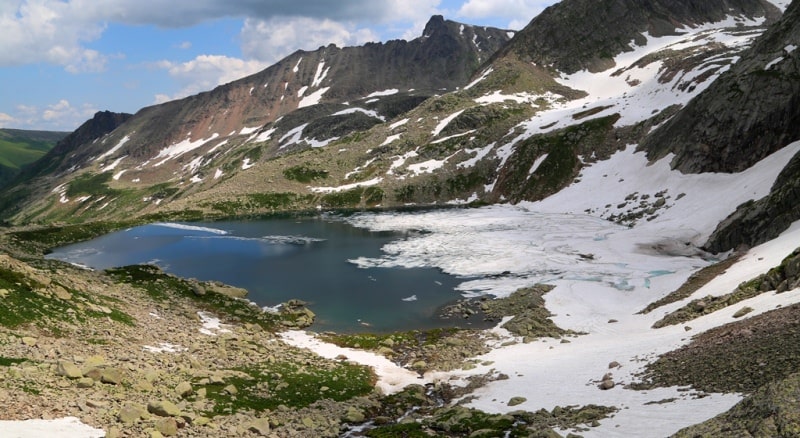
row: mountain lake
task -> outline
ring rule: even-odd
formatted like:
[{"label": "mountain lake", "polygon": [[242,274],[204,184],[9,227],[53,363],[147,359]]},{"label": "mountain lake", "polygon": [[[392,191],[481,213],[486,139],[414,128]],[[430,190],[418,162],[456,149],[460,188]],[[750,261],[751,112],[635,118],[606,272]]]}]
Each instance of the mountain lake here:
[{"label": "mountain lake", "polygon": [[350,261],[362,257],[380,257],[385,244],[405,237],[406,233],[370,231],[352,226],[336,218],[268,219],[184,224],[158,223],[131,228],[53,250],[47,257],[95,269],[104,269],[135,264],[153,264],[174,275],[206,281],[218,281],[249,290],[247,299],[262,307],[273,307],[294,298],[305,301],[318,317],[310,329],[317,331],[356,332],[383,332],[458,326],[469,327],[487,325],[478,318],[469,321],[458,318],[447,320],[439,316],[441,307],[462,297],[455,289],[462,280],[433,268],[359,267]]}]

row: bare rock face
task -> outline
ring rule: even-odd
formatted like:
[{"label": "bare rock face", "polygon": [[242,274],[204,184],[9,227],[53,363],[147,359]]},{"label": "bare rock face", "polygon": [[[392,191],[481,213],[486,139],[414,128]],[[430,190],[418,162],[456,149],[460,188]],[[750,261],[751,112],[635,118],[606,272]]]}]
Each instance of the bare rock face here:
[{"label": "bare rock face", "polygon": [[657,159],[674,152],[673,167],[687,173],[714,172],[738,172],[748,168],[771,153],[800,138],[800,51],[795,50],[800,42],[800,4],[793,2],[786,11],[782,19],[767,30],[729,71],[724,74],[671,120],[652,134],[640,147],[647,151],[649,159]]},{"label": "bare rock face", "polygon": [[644,43],[643,33],[647,32],[654,37],[677,34],[679,27],[720,21],[730,15],[775,19],[780,16],[780,10],[765,0],[564,0],[548,8],[521,31],[517,38],[496,56],[514,55],[525,61],[530,61],[543,66],[551,66],[560,71],[571,74],[581,70],[602,71],[614,67],[613,57],[617,54],[633,50],[631,42]]}]

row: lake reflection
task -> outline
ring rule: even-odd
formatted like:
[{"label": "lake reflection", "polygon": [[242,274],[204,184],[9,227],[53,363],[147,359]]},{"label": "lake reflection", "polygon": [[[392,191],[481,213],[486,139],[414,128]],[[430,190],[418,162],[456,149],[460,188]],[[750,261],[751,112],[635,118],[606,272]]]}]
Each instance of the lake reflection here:
[{"label": "lake reflection", "polygon": [[335,219],[270,219],[268,220],[181,224],[151,224],[113,233],[88,241],[56,249],[48,257],[100,269],[135,264],[152,263],[175,275],[203,280],[216,280],[250,290],[248,298],[261,306],[272,306],[296,297],[309,302],[309,306],[317,315],[317,322],[311,328],[319,331],[330,330],[342,332],[369,331],[380,332],[461,325],[468,325],[466,321],[442,321],[436,315],[438,308],[461,297],[454,289],[460,280],[434,269],[376,268],[362,269],[347,261],[361,257],[379,257],[384,244],[404,237],[395,233],[378,233],[356,228]]}]

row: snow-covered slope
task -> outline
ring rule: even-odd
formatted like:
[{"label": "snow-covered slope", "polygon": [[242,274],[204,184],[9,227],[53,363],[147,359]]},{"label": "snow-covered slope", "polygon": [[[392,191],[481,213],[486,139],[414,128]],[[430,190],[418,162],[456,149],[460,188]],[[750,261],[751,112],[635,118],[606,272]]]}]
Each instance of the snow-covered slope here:
[{"label": "snow-covered slope", "polygon": [[[476,370],[426,374],[426,381],[446,381],[485,373],[509,375],[469,394],[468,406],[497,413],[590,404],[617,406],[619,412],[582,435],[595,437],[666,436],[725,411],[741,399],[739,394],[715,394],[698,396],[698,392],[676,387],[641,390],[624,389],[623,385],[637,382],[647,362],[690,341],[692,335],[739,319],[733,313],[745,306],[753,309],[748,318],[782,306],[800,302],[800,289],[782,293],[768,292],[683,324],[656,329],[652,327],[657,320],[696,298],[730,293],[740,284],[780,264],[800,243],[800,221],[775,240],[750,250],[726,272],[686,298],[645,315],[638,312],[679,287],[696,270],[716,260],[698,247],[737,203],[765,196],[785,161],[800,150],[800,142],[794,142],[742,173],[685,175],[669,168],[669,157],[652,164],[632,146],[584,170],[583,180],[540,202],[469,209],[389,214],[362,214],[346,219],[349,223],[374,230],[424,231],[386,245],[383,258],[352,260],[358,266],[436,267],[455,275],[479,280],[466,280],[459,288],[468,296],[490,295],[505,296],[519,288],[542,282],[557,286],[544,297],[556,325],[582,334],[565,343],[550,338],[527,344],[505,332],[491,353],[478,357]],[[642,194],[660,192],[670,199],[656,218],[626,228],[584,213],[628,197],[633,190]],[[294,334],[291,343],[327,352],[333,348]],[[597,388],[603,376],[610,371],[618,386],[606,391]],[[527,401],[513,407],[507,404],[512,397],[524,397]],[[731,203],[708,203],[709,199],[726,199]]]}]

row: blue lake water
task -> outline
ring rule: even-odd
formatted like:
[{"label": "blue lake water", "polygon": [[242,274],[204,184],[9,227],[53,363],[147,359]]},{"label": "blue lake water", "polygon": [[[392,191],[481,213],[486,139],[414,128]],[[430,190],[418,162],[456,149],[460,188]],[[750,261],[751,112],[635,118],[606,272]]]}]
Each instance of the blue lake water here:
[{"label": "blue lake water", "polygon": [[92,240],[55,249],[48,257],[99,269],[136,264],[154,264],[175,275],[207,281],[216,280],[249,290],[248,299],[261,306],[274,306],[293,298],[303,299],[318,316],[312,330],[347,332],[366,331],[375,332],[456,326],[470,326],[470,322],[462,320],[443,321],[436,312],[444,305],[461,297],[454,289],[461,281],[436,269],[414,268],[360,268],[347,261],[361,257],[379,257],[384,244],[405,237],[401,233],[372,232],[351,226],[336,219],[304,218],[181,224],[151,224],[113,233]]}]

